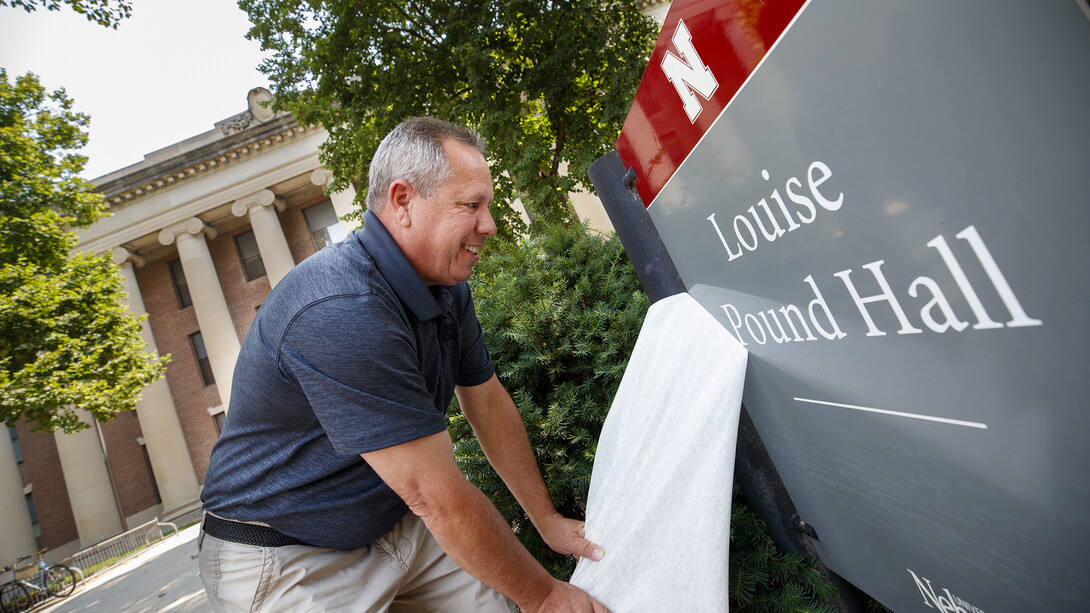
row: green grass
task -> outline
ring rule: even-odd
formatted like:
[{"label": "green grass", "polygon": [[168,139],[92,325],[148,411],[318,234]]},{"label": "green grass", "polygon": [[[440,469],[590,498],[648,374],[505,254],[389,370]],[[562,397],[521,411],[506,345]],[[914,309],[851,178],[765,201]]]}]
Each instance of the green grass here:
[{"label": "green grass", "polygon": [[[120,562],[127,558],[132,556],[139,552],[169,536],[176,533],[172,530],[163,534],[162,538],[153,541],[147,545],[142,545],[131,551],[126,553],[113,556],[86,568],[81,568],[84,578],[88,577],[102,570]],[[179,527],[178,533],[200,522],[200,520],[196,520]]]},{"label": "green grass", "polygon": [[86,568],[82,568],[84,579],[102,570],[120,562],[129,557],[149,547],[151,545],[143,545],[127,553],[113,556]]}]

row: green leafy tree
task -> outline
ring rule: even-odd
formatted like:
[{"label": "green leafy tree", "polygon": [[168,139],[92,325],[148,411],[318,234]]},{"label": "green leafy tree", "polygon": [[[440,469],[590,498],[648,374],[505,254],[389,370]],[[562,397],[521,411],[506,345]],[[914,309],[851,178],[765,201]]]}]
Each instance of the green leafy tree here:
[{"label": "green leafy tree", "polygon": [[486,139],[498,189],[496,211],[502,235],[522,225],[509,204],[518,197],[535,219],[569,215],[568,194],[578,188],[591,189],[585,168],[611,148],[623,122],[657,35],[657,25],[638,10],[635,0],[486,0],[470,2],[443,0],[239,0],[254,25],[248,36],[273,53],[261,66],[276,91],[275,107],[289,111],[302,123],[323,125],[330,133],[321,159],[335,174],[335,189],[366,175],[366,165],[381,138],[402,119],[416,115],[435,116],[475,127]]},{"label": "green leafy tree", "polygon": [[88,20],[102,26],[116,29],[121,20],[131,15],[131,3],[127,0],[0,0],[0,6],[18,7],[30,12],[43,8],[52,11],[58,11],[65,4],[78,13],[85,15]]},{"label": "green leafy tree", "polygon": [[[568,517],[583,518],[598,437],[649,305],[617,236],[606,240],[580,225],[564,226],[546,222],[541,230],[521,242],[504,242],[491,256],[480,261],[471,280],[477,311],[501,381],[512,395],[527,427],[530,441],[557,510]],[[568,578],[575,562],[550,551],[487,460],[460,411],[451,411],[451,433],[456,442],[456,457],[463,472],[489,496],[533,555],[558,578]]]},{"label": "green leafy tree", "polygon": [[141,321],[126,310],[123,284],[117,269],[108,256],[69,253],[77,241],[71,228],[88,226],[103,214],[103,197],[90,191],[93,186],[78,177],[87,159],[76,151],[86,143],[87,116],[72,111],[72,102],[61,89],[49,94],[32,73],[9,82],[6,71],[0,68],[0,416],[9,426],[21,417],[34,423],[37,430],[75,431],[88,426],[78,420],[75,408],[87,409],[99,421],[134,407],[139,391],[162,375],[167,360],[145,352],[139,335]]}]

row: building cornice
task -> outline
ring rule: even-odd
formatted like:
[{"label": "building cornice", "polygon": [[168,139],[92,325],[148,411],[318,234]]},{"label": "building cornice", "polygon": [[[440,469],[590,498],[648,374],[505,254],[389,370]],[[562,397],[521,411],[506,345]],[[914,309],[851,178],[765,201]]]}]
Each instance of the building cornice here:
[{"label": "building cornice", "polygon": [[[82,235],[76,250],[84,252],[97,253],[159,231],[164,227],[184,221],[189,217],[201,216],[211,209],[247,196],[287,178],[311,172],[320,165],[317,148],[287,163],[250,175],[226,189],[217,190],[173,207],[167,212],[144,216],[104,233],[91,236]],[[318,131],[314,128],[308,128],[306,134],[311,135]],[[99,223],[110,223],[116,217]]]},{"label": "building cornice", "polygon": [[103,194],[109,207],[116,206],[141,198],[157,191],[173,187],[182,182],[245,160],[259,153],[282,145],[317,129],[297,124],[291,115],[284,114],[267,121],[228,134],[222,138],[186,153],[132,172],[96,186],[96,191]]}]

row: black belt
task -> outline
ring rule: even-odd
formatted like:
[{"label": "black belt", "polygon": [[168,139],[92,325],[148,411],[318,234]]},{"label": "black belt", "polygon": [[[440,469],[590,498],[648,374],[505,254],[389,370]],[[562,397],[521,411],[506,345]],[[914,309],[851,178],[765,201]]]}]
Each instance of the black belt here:
[{"label": "black belt", "polygon": [[240,522],[222,518],[206,513],[204,518],[203,529],[205,533],[221,540],[247,545],[265,547],[278,547],[292,545],[307,545],[303,541],[286,535],[271,527]]}]

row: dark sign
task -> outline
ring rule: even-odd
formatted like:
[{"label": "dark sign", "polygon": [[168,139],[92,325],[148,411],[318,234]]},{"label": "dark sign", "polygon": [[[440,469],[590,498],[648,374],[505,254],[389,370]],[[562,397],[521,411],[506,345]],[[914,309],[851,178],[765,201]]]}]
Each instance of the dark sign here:
[{"label": "dark sign", "polygon": [[826,565],[894,610],[979,613],[1080,610],[1090,601],[1090,477],[1090,374],[1090,266],[1090,24],[1084,4],[1069,0],[1032,2],[845,0],[740,2],[674,2],[618,146],[668,251],[691,294],[750,352],[744,401],[803,520],[816,529],[818,549]]}]

